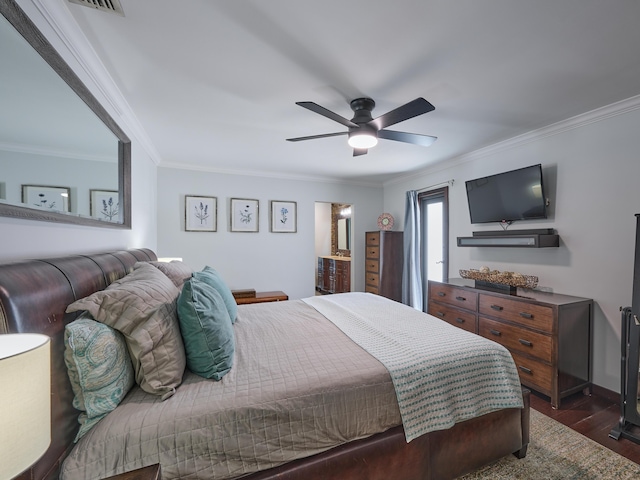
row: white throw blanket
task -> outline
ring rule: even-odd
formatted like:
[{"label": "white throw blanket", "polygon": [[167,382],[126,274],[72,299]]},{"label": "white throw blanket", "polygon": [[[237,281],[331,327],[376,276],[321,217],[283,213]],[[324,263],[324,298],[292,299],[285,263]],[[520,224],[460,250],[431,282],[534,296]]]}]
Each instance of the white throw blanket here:
[{"label": "white throw blanket", "polygon": [[395,387],[407,442],[427,432],[446,429],[459,422],[505,408],[523,408],[523,402],[519,377],[513,360],[507,349],[494,342],[451,325],[437,318],[379,296],[366,293],[349,293],[309,298],[303,300],[331,321],[356,343],[376,358],[388,369]]}]

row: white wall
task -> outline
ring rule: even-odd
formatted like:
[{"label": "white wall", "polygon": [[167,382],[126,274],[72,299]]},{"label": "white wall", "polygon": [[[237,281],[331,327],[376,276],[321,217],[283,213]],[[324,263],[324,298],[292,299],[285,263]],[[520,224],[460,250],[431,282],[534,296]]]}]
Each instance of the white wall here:
[{"label": "white wall", "polygon": [[[208,265],[218,270],[232,289],[253,288],[259,291],[283,290],[292,298],[301,298],[313,295],[315,290],[315,272],[317,260],[315,248],[315,202],[349,203],[353,205],[353,262],[355,290],[364,291],[364,237],[367,230],[376,229],[376,222],[382,208],[382,188],[358,185],[215,173],[160,167],[158,171],[158,256],[180,257],[195,270]],[[184,232],[184,195],[201,195],[218,197],[218,219],[217,232]],[[259,233],[230,232],[228,214],[230,198],[259,199]],[[297,201],[297,233],[270,233],[269,228],[269,200]]]},{"label": "white wall", "polygon": [[[157,174],[155,163],[146,149],[141,148],[141,143],[128,125],[131,121],[124,111],[115,109],[112,102],[105,97],[104,89],[94,83],[93,79],[80,65],[77,59],[57,35],[52,27],[30,0],[18,0],[20,5],[61,55],[129,137],[132,142],[132,219],[133,227],[129,230],[111,229],[22,220],[5,217],[0,217],[0,261],[9,261],[28,258],[41,258],[45,256],[58,256],[71,253],[92,252],[141,247],[156,249],[157,210],[156,203]],[[69,16],[66,5],[47,4],[57,15],[56,19],[64,23],[56,26],[63,30],[72,29],[74,22],[72,18],[67,18],[71,23],[65,24],[65,12]]]},{"label": "white wall", "polygon": [[[595,384],[616,391],[620,391],[620,318],[619,307],[631,305],[635,231],[635,213],[640,213],[640,165],[637,140],[640,129],[640,98],[623,103],[505,143],[453,162],[449,167],[435,167],[409,179],[385,184],[384,205],[402,224],[406,189],[417,189],[452,179],[456,181],[449,191],[450,211],[450,278],[459,277],[459,270],[483,266],[539,276],[539,286],[560,293],[591,298],[595,301],[593,352],[593,380]],[[464,181],[529,165],[542,163],[546,190],[551,202],[550,217],[546,220],[515,222],[509,230],[555,227],[560,236],[560,247],[542,249],[456,247],[456,236],[468,236],[476,230],[500,230],[500,225],[470,225]]]}]

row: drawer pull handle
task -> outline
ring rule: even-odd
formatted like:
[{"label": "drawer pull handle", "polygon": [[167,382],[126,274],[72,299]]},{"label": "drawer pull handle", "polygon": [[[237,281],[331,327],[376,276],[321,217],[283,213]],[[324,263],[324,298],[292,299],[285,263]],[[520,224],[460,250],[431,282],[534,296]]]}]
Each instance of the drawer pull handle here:
[{"label": "drawer pull handle", "polygon": [[519,339],[519,342],[523,345],[530,347],[532,347],[532,342],[523,339]]},{"label": "drawer pull handle", "polygon": [[490,328],[490,333],[496,336],[501,336],[501,332],[497,330],[491,329]]},{"label": "drawer pull handle", "polygon": [[520,365],[520,366],[517,367],[522,371],[528,374],[532,374],[532,371],[530,369]]},{"label": "drawer pull handle", "polygon": [[457,299],[455,300],[462,301],[466,301],[466,298],[464,297],[459,296],[455,297]]},{"label": "drawer pull handle", "polygon": [[436,312],[438,316],[443,317],[445,316],[445,313],[441,312],[437,311],[439,312]]},{"label": "drawer pull handle", "polygon": [[456,318],[455,320],[456,322],[461,324],[465,322],[465,320],[461,318]]},{"label": "drawer pull handle", "polygon": [[502,311],[503,309],[503,307],[498,305],[491,305],[491,307],[490,308],[497,311]]},{"label": "drawer pull handle", "polygon": [[519,315],[524,318],[531,319],[533,318],[533,315],[531,313],[525,312],[520,312]]},{"label": "drawer pull handle", "polygon": [[447,295],[443,292],[437,292],[437,295],[441,297],[443,297]]}]

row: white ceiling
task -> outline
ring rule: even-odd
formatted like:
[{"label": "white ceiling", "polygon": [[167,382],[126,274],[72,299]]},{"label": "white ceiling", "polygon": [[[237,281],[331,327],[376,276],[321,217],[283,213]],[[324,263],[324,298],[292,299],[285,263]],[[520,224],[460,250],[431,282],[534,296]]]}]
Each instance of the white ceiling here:
[{"label": "white ceiling", "polygon": [[[424,168],[571,117],[640,94],[640,3],[636,0],[331,0],[313,1],[273,0],[120,0],[126,16],[122,17],[72,4],[67,5],[137,117],[160,156],[160,165],[271,175],[331,177],[354,181],[377,183]],[[395,125],[390,129],[438,136],[430,148],[383,140],[366,155],[354,158],[344,136],[293,143],[285,138],[344,131],[346,127],[296,105],[295,101],[312,101],[351,119],[350,100],[364,96],[375,99],[374,118],[418,97],[425,97],[437,110]]]}]

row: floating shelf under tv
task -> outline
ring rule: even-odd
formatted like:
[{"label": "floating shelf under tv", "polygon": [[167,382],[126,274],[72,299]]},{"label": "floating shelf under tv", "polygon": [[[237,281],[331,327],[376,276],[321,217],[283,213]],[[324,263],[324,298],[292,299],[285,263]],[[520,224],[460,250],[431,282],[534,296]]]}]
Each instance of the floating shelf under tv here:
[{"label": "floating shelf under tv", "polygon": [[489,231],[473,232],[473,236],[469,237],[457,237],[457,246],[462,247],[507,247],[536,248],[559,247],[559,235],[554,233],[553,229],[535,229],[533,230],[521,230],[509,232],[505,231]]}]

